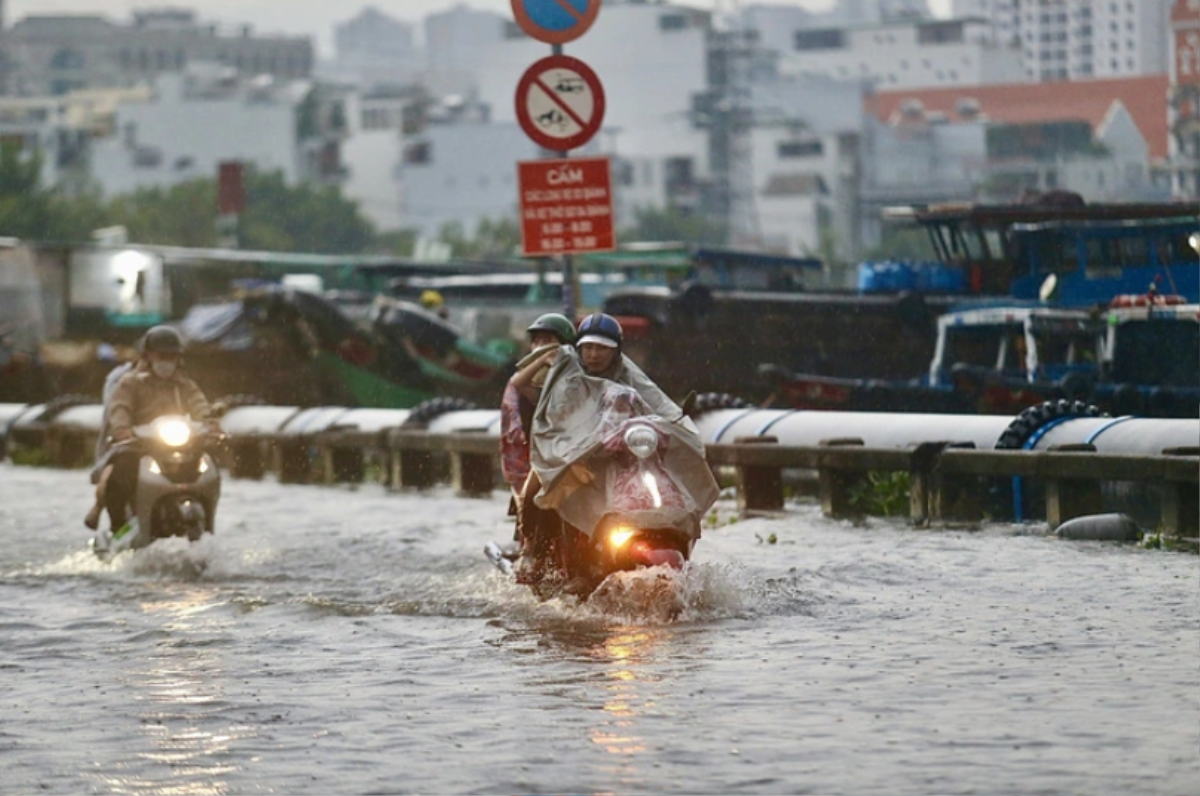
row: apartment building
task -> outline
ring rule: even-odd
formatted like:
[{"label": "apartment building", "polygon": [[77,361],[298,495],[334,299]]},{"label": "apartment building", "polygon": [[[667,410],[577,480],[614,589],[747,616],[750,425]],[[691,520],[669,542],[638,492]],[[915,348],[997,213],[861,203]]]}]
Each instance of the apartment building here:
[{"label": "apartment building", "polygon": [[1117,77],[1163,73],[1167,68],[1167,54],[1163,45],[1167,35],[1170,0],[953,0],[952,7],[955,16],[979,16],[994,26],[998,39],[1019,45],[1024,72],[1029,79],[1040,81]]},{"label": "apartment building", "polygon": [[150,82],[160,74],[179,74],[194,62],[216,62],[246,76],[268,75],[285,80],[307,78],[313,68],[313,46],[309,37],[255,36],[247,25],[231,33],[198,22],[193,10],[168,8],[136,11],[131,25],[116,24],[101,16],[28,16],[4,31],[5,92],[17,96],[55,96],[82,89],[124,87]]},{"label": "apartment building", "polygon": [[855,26],[798,28],[792,31],[790,47],[780,53],[780,71],[794,75],[818,75],[844,80],[863,81],[884,90],[937,86],[971,85],[1001,82],[1014,82],[1026,79],[1018,49],[995,36],[991,23],[979,19],[956,18],[947,20],[907,19]]}]

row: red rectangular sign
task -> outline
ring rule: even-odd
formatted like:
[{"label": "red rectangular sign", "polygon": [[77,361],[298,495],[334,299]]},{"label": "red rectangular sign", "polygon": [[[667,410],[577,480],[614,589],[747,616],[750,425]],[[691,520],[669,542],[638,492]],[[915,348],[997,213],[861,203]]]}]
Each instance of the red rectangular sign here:
[{"label": "red rectangular sign", "polygon": [[528,256],[543,256],[612,250],[616,249],[609,158],[568,158],[518,162],[518,169],[523,255]]}]

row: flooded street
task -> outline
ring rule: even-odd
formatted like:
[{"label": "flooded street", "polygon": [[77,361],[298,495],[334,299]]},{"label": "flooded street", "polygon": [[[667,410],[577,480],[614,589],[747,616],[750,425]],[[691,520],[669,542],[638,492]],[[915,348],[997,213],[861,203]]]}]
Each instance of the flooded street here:
[{"label": "flooded street", "polygon": [[355,793],[1022,794],[1193,794],[1200,779],[1200,557],[1044,537],[1039,527],[992,525],[981,531],[917,531],[898,521],[872,520],[861,526],[824,519],[814,504],[795,504],[785,518],[730,522],[732,501],[697,546],[693,565],[677,585],[685,609],[669,621],[638,597],[655,581],[643,573],[600,607],[538,601],[492,568],[481,552],[486,541],[511,535],[502,492],[485,501],[456,498],[448,491],[395,494],[374,485],[330,488],[225,479],[216,535],[192,546],[175,539],[103,564],[86,551],[82,518],[91,495],[86,473],[0,466],[0,793],[351,794]]}]

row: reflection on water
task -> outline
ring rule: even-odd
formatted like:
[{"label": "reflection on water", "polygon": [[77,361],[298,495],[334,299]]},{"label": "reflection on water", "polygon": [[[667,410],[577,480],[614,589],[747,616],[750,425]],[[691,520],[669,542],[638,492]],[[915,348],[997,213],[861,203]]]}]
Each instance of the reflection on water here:
[{"label": "reflection on water", "polygon": [[[143,667],[132,666],[124,680],[133,692],[133,699],[144,704],[137,712],[145,736],[150,739],[152,751],[136,753],[139,759],[165,768],[168,774],[146,779],[105,779],[114,791],[127,793],[222,794],[230,792],[227,776],[236,775],[243,768],[234,761],[234,743],[257,735],[253,727],[229,723],[223,715],[229,703],[224,692],[228,676],[222,651],[232,632],[229,619],[217,615],[217,611],[226,601],[215,588],[169,587],[152,598],[140,600],[140,610],[158,629],[156,642]],[[132,640],[126,660],[136,660],[137,650],[144,647],[143,640]]]},{"label": "reflection on water", "polygon": [[596,651],[602,653],[608,681],[603,709],[609,720],[591,730],[591,741],[611,754],[636,755],[645,753],[647,748],[642,737],[633,733],[640,713],[648,706],[643,704],[638,688],[639,684],[647,679],[645,671],[639,667],[656,643],[659,630],[644,630],[631,629],[614,631]]}]

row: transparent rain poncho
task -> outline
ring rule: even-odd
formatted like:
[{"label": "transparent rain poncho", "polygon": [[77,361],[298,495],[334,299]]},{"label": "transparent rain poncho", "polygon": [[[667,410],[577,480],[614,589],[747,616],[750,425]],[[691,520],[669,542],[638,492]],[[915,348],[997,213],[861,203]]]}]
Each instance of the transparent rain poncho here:
[{"label": "transparent rain poncho", "polygon": [[[590,536],[604,515],[616,512],[625,521],[642,528],[678,527],[698,539],[701,518],[715,501],[719,490],[704,455],[703,443],[693,422],[632,361],[623,356],[611,379],[587,376],[574,349],[563,346],[550,370],[532,421],[531,464],[543,484],[535,500],[540,507],[556,509],[566,521]],[[646,457],[635,456],[624,436],[634,426],[644,430],[638,432]]]}]

